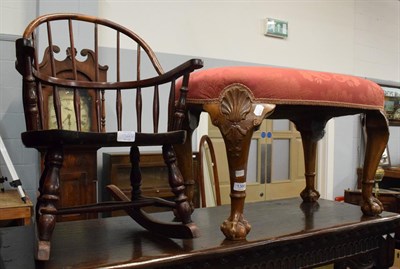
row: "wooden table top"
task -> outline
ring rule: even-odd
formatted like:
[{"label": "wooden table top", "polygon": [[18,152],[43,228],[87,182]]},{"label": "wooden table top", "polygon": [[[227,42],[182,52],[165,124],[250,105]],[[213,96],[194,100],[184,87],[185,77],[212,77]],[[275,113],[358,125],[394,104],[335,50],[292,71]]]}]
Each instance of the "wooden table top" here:
[{"label": "wooden table top", "polygon": [[31,224],[31,218],[33,214],[33,204],[27,196],[26,199],[26,203],[23,202],[17,190],[7,190],[4,192],[0,192],[0,221],[4,222],[15,221],[19,225],[27,225]]},{"label": "wooden table top", "polygon": [[[231,253],[238,253],[256,248],[277,247],[287,242],[304,242],[304,238],[316,236],[336,236],[343,231],[348,231],[350,237],[357,229],[370,230],[365,228],[386,224],[385,229],[382,225],[377,229],[371,229],[376,233],[388,233],[393,227],[397,227],[400,223],[400,216],[394,213],[384,212],[378,217],[364,217],[359,206],[326,200],[321,200],[313,204],[303,204],[299,198],[253,203],[246,203],[245,215],[252,225],[252,229],[245,241],[226,241],[219,228],[221,224],[229,214],[230,206],[223,206],[212,208],[196,209],[193,215],[193,219],[200,228],[201,237],[193,239],[169,239],[152,234],[142,228],[128,217],[119,217],[70,222],[57,223],[53,236],[51,250],[51,259],[47,262],[34,264],[33,250],[34,226],[0,228],[0,268],[2,259],[5,268],[118,268],[159,268],[163,266],[177,268],[186,262],[200,260],[206,257],[210,260],[216,257],[227,255]],[[159,218],[171,219],[171,212],[157,214]],[[334,237],[330,239],[318,239],[328,243]]]},{"label": "wooden table top", "polygon": [[13,190],[9,190],[3,191],[5,192],[0,191],[0,209],[8,208],[25,207],[32,207],[32,202],[31,202],[28,197],[25,204],[21,199],[17,190],[11,189]]}]

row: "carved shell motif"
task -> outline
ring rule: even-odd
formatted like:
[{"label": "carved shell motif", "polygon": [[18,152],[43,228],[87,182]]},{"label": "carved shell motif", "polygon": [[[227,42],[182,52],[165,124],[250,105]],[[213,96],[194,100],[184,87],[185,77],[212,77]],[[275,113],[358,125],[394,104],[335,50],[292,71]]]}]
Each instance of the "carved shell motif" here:
[{"label": "carved shell motif", "polygon": [[230,121],[236,123],[241,121],[245,119],[247,114],[250,112],[252,105],[251,100],[247,91],[238,87],[232,87],[225,92],[225,96],[222,98],[221,107],[221,111],[226,117]]},{"label": "carved shell motif", "polygon": [[221,113],[225,117],[226,121],[225,123],[220,125],[220,129],[223,135],[228,138],[229,143],[226,144],[228,151],[235,156],[239,156],[242,150],[242,146],[241,142],[247,133],[250,128],[253,128],[251,121],[247,123],[246,118],[251,110],[252,106],[252,100],[249,94],[249,92],[242,87],[238,85],[234,85],[226,89],[221,100],[221,105],[220,109]]}]

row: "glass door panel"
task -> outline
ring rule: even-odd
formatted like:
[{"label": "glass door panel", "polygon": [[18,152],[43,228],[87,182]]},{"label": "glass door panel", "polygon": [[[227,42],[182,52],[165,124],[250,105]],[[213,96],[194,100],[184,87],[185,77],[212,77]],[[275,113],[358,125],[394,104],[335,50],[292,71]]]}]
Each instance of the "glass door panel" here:
[{"label": "glass door panel", "polygon": [[290,176],[290,139],[273,139],[272,146],[272,161],[271,182],[281,181],[285,181],[289,180]]}]

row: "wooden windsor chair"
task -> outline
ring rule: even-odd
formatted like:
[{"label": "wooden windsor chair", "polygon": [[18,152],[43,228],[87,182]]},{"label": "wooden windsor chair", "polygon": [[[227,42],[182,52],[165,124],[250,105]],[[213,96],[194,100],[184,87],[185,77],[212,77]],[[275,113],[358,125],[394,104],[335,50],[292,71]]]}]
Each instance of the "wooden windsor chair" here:
[{"label": "wooden windsor chair", "polygon": [[[23,78],[23,101],[26,124],[26,132],[22,132],[22,141],[26,147],[38,149],[46,155],[39,184],[39,193],[36,209],[36,221],[38,237],[37,260],[48,260],[50,256],[50,243],[57,215],[87,212],[96,213],[124,209],[133,219],[148,230],[165,236],[179,238],[190,238],[198,236],[198,229],[191,219],[192,210],[185,193],[184,181],[177,164],[173,145],[185,143],[186,131],[181,128],[185,115],[185,101],[190,73],[203,66],[200,59],[192,59],[165,73],[152,50],[136,33],[108,20],[80,14],[48,14],[37,18],[28,25],[21,39],[16,40],[16,67]],[[117,186],[107,186],[116,201],[97,203],[67,208],[58,208],[60,189],[60,171],[63,165],[64,151],[75,148],[86,150],[97,150],[106,147],[130,147],[130,157],[132,165],[130,179],[132,188],[131,197],[127,197]],[[139,166],[141,146],[161,146],[164,159],[168,169],[168,181],[175,196],[174,201],[143,197],[140,188],[142,178]],[[142,207],[154,205],[172,208],[179,222],[162,222],[148,216]],[[180,78],[184,81],[179,92],[175,93],[175,81]],[[62,47],[66,52],[65,59],[59,60],[62,56]],[[110,106],[116,109],[105,110]],[[132,57],[125,55],[131,53]]]}]

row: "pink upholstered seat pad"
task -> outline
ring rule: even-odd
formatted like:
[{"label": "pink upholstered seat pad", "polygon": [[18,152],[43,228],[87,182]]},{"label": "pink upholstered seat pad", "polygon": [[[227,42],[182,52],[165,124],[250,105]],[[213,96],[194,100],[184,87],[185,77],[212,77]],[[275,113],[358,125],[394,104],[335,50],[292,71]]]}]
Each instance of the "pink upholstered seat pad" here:
[{"label": "pink upholstered seat pad", "polygon": [[369,109],[383,109],[384,101],[384,94],[382,89],[375,83],[371,81],[357,77],[346,75],[332,73],[311,71],[285,68],[238,66],[239,67],[226,67],[207,69],[195,72],[191,75],[189,84],[188,103],[196,103],[200,104],[212,102],[218,102],[221,92],[228,86],[234,84],[241,84],[248,88],[252,93],[256,102],[263,103],[282,104],[305,105],[315,105],[358,108]]}]

